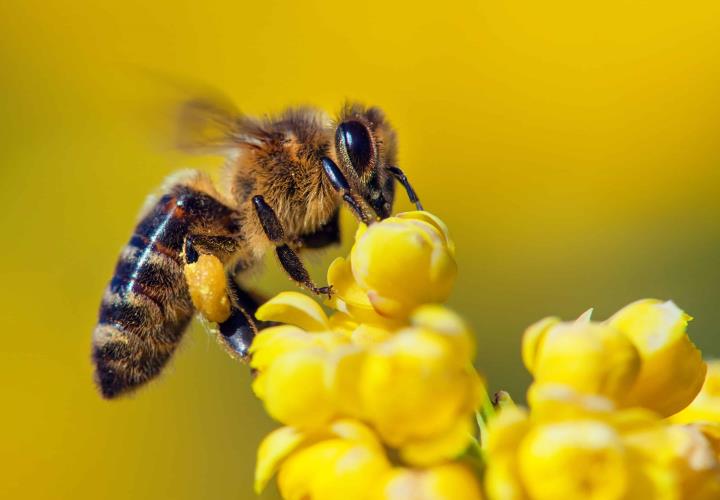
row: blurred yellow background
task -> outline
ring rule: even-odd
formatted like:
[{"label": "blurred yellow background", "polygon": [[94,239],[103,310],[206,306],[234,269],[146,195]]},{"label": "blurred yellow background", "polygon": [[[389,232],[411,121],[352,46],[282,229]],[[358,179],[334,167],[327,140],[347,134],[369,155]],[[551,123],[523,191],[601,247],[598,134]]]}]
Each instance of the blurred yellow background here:
[{"label": "blurred yellow background", "polygon": [[[408,172],[426,207],[446,220],[458,244],[460,279],[451,303],[474,325],[479,341],[478,365],[493,389],[506,388],[521,400],[528,379],[519,358],[519,337],[525,326],[550,313],[572,318],[593,305],[600,319],[637,297],[672,298],[695,317],[690,333],[707,356],[720,355],[720,8],[718,1],[505,2],[261,2],[173,1],[76,2],[6,0],[0,4],[0,181],[2,236],[0,271],[0,378],[2,382],[0,498],[143,499],[251,498],[255,447],[273,426],[250,391],[248,369],[231,361],[199,325],[194,325],[164,377],[128,399],[103,402],[92,385],[89,345],[100,297],[145,196],[170,172],[185,165],[215,169],[219,161],[159,151],[154,136],[163,128],[152,107],[171,95],[152,74],[201,83],[224,90],[247,113],[260,114],[307,102],[334,112],[347,97],[382,106],[399,131],[401,166]],[[268,293],[293,287],[272,264],[258,286]],[[312,261],[317,281],[332,258],[345,252],[337,248]],[[353,220],[345,213],[345,235],[352,232]],[[410,208],[403,197],[396,208]]]}]

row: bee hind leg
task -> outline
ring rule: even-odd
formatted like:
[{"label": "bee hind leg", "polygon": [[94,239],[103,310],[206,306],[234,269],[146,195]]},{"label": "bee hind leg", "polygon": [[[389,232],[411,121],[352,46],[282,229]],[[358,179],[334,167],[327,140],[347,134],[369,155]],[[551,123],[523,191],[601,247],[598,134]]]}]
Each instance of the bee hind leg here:
[{"label": "bee hind leg", "polygon": [[[232,357],[248,361],[250,345],[260,328],[265,328],[272,325],[256,322],[254,315],[259,305],[259,300],[248,292],[242,289],[235,280],[233,273],[212,267],[205,270],[210,273],[214,280],[221,280],[225,282],[225,297],[221,298],[217,296],[209,308],[203,301],[196,305],[202,316],[211,321],[217,321],[219,333],[216,338]],[[222,247],[234,243],[225,237],[190,234],[186,237],[183,246],[183,257],[186,265],[191,265],[199,261],[201,255],[209,255],[214,256],[222,251]],[[217,304],[226,299],[229,303],[229,315],[223,321],[213,318],[213,314],[223,309]],[[192,296],[194,287],[199,285],[193,280],[187,284],[191,287]],[[196,292],[202,296],[204,292]],[[205,276],[204,280],[211,279]]]},{"label": "bee hind leg", "polygon": [[227,320],[218,324],[220,334],[217,339],[229,352],[234,357],[239,357],[246,361],[249,357],[249,350],[252,342],[259,330],[273,325],[255,320],[254,315],[258,307],[258,301],[250,294],[238,286],[232,276],[228,276],[229,289],[232,303],[230,315]]},{"label": "bee hind leg", "polygon": [[314,284],[298,255],[287,243],[286,237],[283,228],[274,211],[265,201],[261,195],[257,195],[252,199],[255,210],[265,233],[269,240],[276,245],[276,253],[282,266],[291,278],[299,284],[305,287],[314,293],[319,295],[324,294],[332,296],[332,287],[328,286],[319,287]]}]

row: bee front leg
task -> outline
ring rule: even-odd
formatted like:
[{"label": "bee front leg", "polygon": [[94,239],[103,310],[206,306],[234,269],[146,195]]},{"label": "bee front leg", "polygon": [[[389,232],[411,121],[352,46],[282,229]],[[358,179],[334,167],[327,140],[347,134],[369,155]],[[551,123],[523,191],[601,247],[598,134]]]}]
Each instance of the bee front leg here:
[{"label": "bee front leg", "polygon": [[299,284],[307,288],[314,293],[319,295],[321,294],[332,295],[332,286],[317,287],[312,281],[308,272],[304,266],[298,255],[288,244],[283,228],[274,211],[265,201],[261,195],[256,195],[252,200],[257,215],[265,233],[269,240],[276,245],[276,252],[281,264],[290,277]]},{"label": "bee front leg", "polygon": [[362,202],[351,192],[349,184],[346,178],[337,165],[329,158],[324,157],[321,160],[324,171],[334,189],[342,195],[343,200],[350,208],[359,220],[369,226],[374,220],[363,207]]}]

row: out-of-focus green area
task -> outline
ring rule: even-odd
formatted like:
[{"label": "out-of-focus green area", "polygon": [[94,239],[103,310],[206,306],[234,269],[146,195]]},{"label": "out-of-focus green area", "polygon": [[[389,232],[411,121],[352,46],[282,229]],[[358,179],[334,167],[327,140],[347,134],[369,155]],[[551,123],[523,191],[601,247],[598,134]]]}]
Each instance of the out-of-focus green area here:
[{"label": "out-of-focus green area", "polygon": [[[427,207],[447,222],[457,242],[460,278],[451,304],[471,322],[478,334],[478,365],[493,389],[506,388],[521,399],[528,378],[519,359],[519,338],[525,326],[550,313],[572,318],[593,305],[599,318],[640,297],[671,298],[697,318],[691,325],[692,336],[708,356],[720,355],[720,6],[714,1],[661,2],[379,2],[73,2],[5,0],[0,6],[0,182],[2,237],[0,268],[0,376],[2,386],[0,492],[3,498],[143,499],[250,498],[255,447],[273,426],[250,391],[248,369],[232,362],[196,324],[163,378],[128,399],[102,402],[92,386],[89,345],[100,297],[145,196],[171,171],[186,166],[217,168],[216,159],[183,157],[157,148],[163,121],[158,110],[178,92],[166,82],[189,80],[221,88],[247,113],[260,114],[307,102],[333,111],[348,97],[382,106],[399,130],[401,161]],[[259,283],[266,293],[293,287],[272,264]],[[313,260],[314,275],[323,282],[323,270],[340,249]],[[345,214],[346,235],[351,234],[353,221]],[[403,198],[397,208],[410,208]]]}]

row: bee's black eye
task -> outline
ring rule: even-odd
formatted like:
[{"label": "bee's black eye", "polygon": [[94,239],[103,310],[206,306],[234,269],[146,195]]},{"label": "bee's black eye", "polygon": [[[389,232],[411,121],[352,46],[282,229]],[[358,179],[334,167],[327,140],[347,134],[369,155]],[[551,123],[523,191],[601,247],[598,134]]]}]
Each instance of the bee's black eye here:
[{"label": "bee's black eye", "polygon": [[363,124],[357,121],[347,121],[340,124],[337,130],[336,137],[338,145],[344,147],[353,166],[358,173],[362,173],[371,164],[372,150],[372,144],[369,132]]}]

